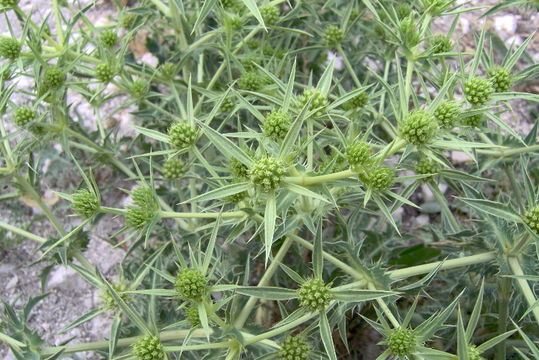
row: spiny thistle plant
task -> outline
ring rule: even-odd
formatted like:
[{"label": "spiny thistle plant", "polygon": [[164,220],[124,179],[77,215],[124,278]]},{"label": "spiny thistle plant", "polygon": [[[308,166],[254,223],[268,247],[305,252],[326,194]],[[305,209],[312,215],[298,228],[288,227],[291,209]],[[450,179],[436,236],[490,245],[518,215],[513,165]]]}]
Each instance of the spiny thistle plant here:
[{"label": "spiny thistle plant", "polygon": [[[3,304],[0,338],[18,359],[96,358],[153,360],[172,359],[358,359],[378,340],[376,359],[506,360],[539,358],[539,278],[539,151],[537,113],[538,95],[530,92],[538,72],[529,52],[534,33],[517,45],[505,42],[485,26],[465,47],[456,31],[459,16],[475,10],[487,17],[507,6],[523,4],[523,12],[536,7],[536,1],[507,0],[489,9],[454,0],[382,1],[178,0],[116,1],[109,22],[98,26],[90,15],[96,5],[79,6],[79,2],[49,1],[50,17],[12,0],[0,0],[0,11],[7,26],[0,38],[0,170],[2,211],[32,206],[38,209],[29,218],[0,221],[1,235],[35,241],[44,294],[30,299],[21,294]],[[45,285],[52,266],[68,266],[102,297],[95,307],[76,317],[57,334],[36,333],[32,308],[49,293]],[[87,252],[103,241],[124,255],[104,276]],[[114,319],[96,343],[79,339],[75,329],[104,315]],[[525,133],[508,123],[518,98],[518,118],[528,114],[533,123]],[[437,32],[439,21],[453,22],[446,34]],[[57,203],[45,199],[47,189],[59,196]],[[105,252],[98,261],[113,261]]]}]

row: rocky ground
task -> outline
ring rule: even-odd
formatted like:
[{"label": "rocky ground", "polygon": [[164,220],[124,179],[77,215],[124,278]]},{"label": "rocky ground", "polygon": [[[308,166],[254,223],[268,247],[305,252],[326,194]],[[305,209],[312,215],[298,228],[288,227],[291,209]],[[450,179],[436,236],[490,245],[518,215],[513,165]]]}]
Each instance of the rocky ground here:
[{"label": "rocky ground", "polygon": [[[48,296],[36,306],[29,320],[29,326],[37,331],[49,345],[56,345],[74,336],[76,342],[84,342],[101,340],[107,335],[111,316],[106,313],[83,325],[69,331],[61,335],[57,335],[59,331],[83,314],[100,306],[100,294],[87,284],[71,269],[61,266],[55,266],[52,270],[45,285]],[[41,281],[39,277],[46,264],[34,263],[41,256],[36,251],[36,244],[20,238],[9,232],[0,232],[0,300],[18,306],[24,304],[28,298],[40,294]],[[539,16],[536,12],[520,8],[511,8],[487,19],[480,18],[482,10],[464,14],[460,18],[454,39],[466,50],[474,50],[474,41],[471,30],[478,30],[485,26],[495,32],[508,46],[513,42],[518,45],[530,34],[539,28]],[[102,273],[109,278],[116,276],[114,268],[121,261],[123,254],[122,249],[114,249],[102,239],[117,230],[122,224],[110,218],[100,222],[99,226],[91,232],[89,248],[85,253],[90,262],[98,266]],[[54,230],[44,220],[36,221],[31,220],[39,212],[28,202],[20,202],[15,205],[0,205],[0,220],[15,225],[20,226],[43,236],[54,236]],[[514,111],[504,114],[504,120],[520,133],[527,133],[537,119],[530,117],[530,104],[518,101],[513,103]],[[104,1],[97,1],[96,7],[90,11],[89,16],[97,24],[112,21],[112,5]],[[28,11],[34,8],[34,19],[40,19],[48,14],[48,1],[21,0],[21,7]],[[453,16],[436,21],[435,28],[443,34],[450,27]],[[535,60],[539,60],[539,38],[536,34],[529,47],[529,52]],[[44,196],[46,201],[53,205],[60,201],[52,191],[47,191]],[[520,89],[539,94],[539,80]],[[4,345],[0,344],[0,359],[14,359]],[[113,120],[113,124],[126,124],[127,111]],[[498,2],[493,0],[471,1],[475,5],[487,6]],[[429,216],[415,216],[416,225],[421,225],[429,221]],[[83,112],[91,120],[93,115],[90,109],[85,109],[83,104],[77,110]],[[50,190],[65,189],[52,180],[49,184]],[[452,156],[455,163],[467,160],[457,153]],[[66,228],[73,226],[75,220],[68,217],[60,217],[66,219]],[[7,31],[6,22],[0,20],[0,34]],[[79,354],[81,359],[98,359],[95,355]],[[423,195],[427,200],[431,194],[426,191]],[[375,359],[374,350],[372,357],[366,355],[365,359]],[[106,179],[112,183],[120,187],[120,183],[115,184],[114,179]],[[120,197],[115,201],[124,201]]]}]

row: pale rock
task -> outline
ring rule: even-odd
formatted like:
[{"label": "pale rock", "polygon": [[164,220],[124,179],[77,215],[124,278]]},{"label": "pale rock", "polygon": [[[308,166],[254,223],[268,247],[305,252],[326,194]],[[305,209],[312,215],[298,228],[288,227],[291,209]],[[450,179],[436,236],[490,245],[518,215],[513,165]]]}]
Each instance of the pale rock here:
[{"label": "pale rock", "polygon": [[517,28],[517,21],[516,16],[512,15],[501,15],[503,16],[498,16],[494,17],[494,25],[497,32],[504,32],[510,34],[514,34]]},{"label": "pale rock", "polygon": [[52,272],[49,277],[47,285],[50,288],[74,289],[78,289],[83,288],[84,284],[80,278],[76,271],[71,268],[64,266],[57,266]]},{"label": "pale rock", "polygon": [[8,282],[6,285],[6,290],[9,290],[13,289],[17,286],[19,278],[15,275],[13,275],[13,276]]},{"label": "pale rock", "polygon": [[341,56],[331,51],[328,51],[326,64],[330,64],[328,63],[332,60],[334,60],[334,69],[339,71],[344,69],[344,64],[343,60]]},{"label": "pale rock", "polygon": [[420,215],[415,218],[415,222],[417,226],[422,226],[426,225],[430,223],[430,220],[428,215]]},{"label": "pale rock", "polygon": [[149,64],[150,65],[153,67],[157,67],[157,66],[159,62],[158,58],[152,54],[148,52],[141,57],[140,62]]},{"label": "pale rock", "polygon": [[403,215],[404,215],[404,211],[403,207],[399,207],[392,215],[393,218],[395,222],[399,222],[402,221]]},{"label": "pale rock", "polygon": [[464,163],[472,161],[472,160],[469,155],[464,152],[460,151],[452,151],[451,154],[451,158],[454,163]]}]

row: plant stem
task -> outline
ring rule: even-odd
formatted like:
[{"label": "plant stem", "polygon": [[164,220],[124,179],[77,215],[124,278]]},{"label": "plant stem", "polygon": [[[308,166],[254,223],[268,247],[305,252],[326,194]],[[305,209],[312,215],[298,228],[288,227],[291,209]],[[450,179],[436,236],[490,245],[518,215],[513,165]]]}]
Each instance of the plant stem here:
[{"label": "plant stem", "polygon": [[[269,282],[278,268],[281,262],[288,251],[293,242],[290,236],[285,239],[277,253],[273,259],[272,262],[260,280],[257,286],[266,286]],[[234,324],[234,326],[238,329],[242,328],[250,314],[258,299],[254,297],[250,297]]]},{"label": "plant stem", "polygon": [[163,218],[193,218],[214,219],[219,217],[224,218],[242,218],[248,215],[243,211],[236,211],[220,213],[214,212],[216,213],[204,213],[196,212],[198,213],[188,212],[161,211],[159,215]]},{"label": "plant stem", "polygon": [[496,258],[496,252],[487,252],[479,254],[443,261],[439,261],[407,268],[390,271],[386,274],[393,280],[399,280],[427,273],[433,270],[442,263],[440,270],[445,270],[467,266],[491,261]]},{"label": "plant stem", "polygon": [[406,109],[402,109],[403,114],[405,114],[408,110],[409,99],[410,97],[412,85],[412,76],[414,71],[415,61],[410,59],[409,59],[407,64],[407,68],[405,77],[404,96],[405,96],[404,101],[405,99],[404,104],[406,105]]},{"label": "plant stem", "polygon": [[524,274],[519,261],[518,258],[511,256],[507,257],[507,261],[514,275],[521,277],[519,278],[515,279],[520,289],[522,294],[528,303],[529,306],[534,308],[531,311],[535,318],[537,323],[539,324],[539,308],[536,303],[537,303],[534,293],[530,287],[527,280],[523,278],[520,278],[526,274]]},{"label": "plant stem", "polygon": [[[376,300],[378,304],[387,317],[390,321],[395,329],[400,328],[400,323],[395,317],[385,302],[385,300],[380,298],[377,298]],[[368,288],[372,290],[377,290],[373,283],[368,283]]]},{"label": "plant stem", "polygon": [[[498,295],[499,293],[498,302],[498,328],[497,330],[499,336],[507,331],[507,321],[509,317],[508,312],[509,300],[511,288],[511,279],[505,277],[501,277],[498,282]],[[505,340],[497,345],[496,357],[494,358],[497,360],[506,360],[506,342]]]},{"label": "plant stem", "polygon": [[349,169],[342,171],[338,172],[324,175],[314,176],[306,176],[286,177],[284,180],[285,182],[298,185],[305,186],[313,185],[332,181],[351,177],[357,174],[353,171]]},{"label": "plant stem", "polygon": [[19,228],[0,221],[0,228],[3,228],[14,233],[27,238],[31,240],[35,241],[39,243],[44,243],[48,240],[25,230]]}]

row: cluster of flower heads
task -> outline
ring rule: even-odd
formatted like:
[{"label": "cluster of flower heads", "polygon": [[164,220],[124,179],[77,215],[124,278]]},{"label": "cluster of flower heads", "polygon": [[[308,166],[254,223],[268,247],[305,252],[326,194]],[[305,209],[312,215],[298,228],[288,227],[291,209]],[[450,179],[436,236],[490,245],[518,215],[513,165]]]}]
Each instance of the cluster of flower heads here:
[{"label": "cluster of flower heads", "polygon": [[262,157],[255,162],[249,172],[249,178],[253,184],[261,189],[265,192],[270,192],[276,190],[280,185],[286,172],[286,167],[282,161],[271,157]]}]

